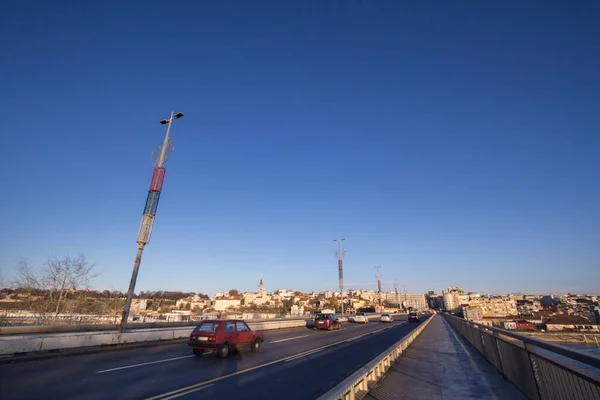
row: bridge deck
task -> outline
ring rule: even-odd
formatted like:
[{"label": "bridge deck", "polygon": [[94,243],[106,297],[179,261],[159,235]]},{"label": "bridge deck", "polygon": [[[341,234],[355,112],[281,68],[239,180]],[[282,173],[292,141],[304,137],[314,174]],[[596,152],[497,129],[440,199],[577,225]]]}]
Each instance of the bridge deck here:
[{"label": "bridge deck", "polygon": [[364,399],[375,400],[409,400],[428,399],[432,400],[467,399],[525,399],[521,392],[507,380],[457,332],[453,330],[443,317],[437,316],[425,329],[390,369],[376,387],[370,390]]}]

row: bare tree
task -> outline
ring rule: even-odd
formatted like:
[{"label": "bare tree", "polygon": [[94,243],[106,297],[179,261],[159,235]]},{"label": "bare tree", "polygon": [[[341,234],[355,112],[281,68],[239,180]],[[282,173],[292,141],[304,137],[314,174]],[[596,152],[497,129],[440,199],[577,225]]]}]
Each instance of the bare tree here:
[{"label": "bare tree", "polygon": [[80,290],[88,289],[92,280],[98,275],[93,272],[94,265],[87,262],[86,257],[82,254],[76,257],[67,256],[63,258],[49,257],[40,269],[33,268],[27,260],[22,260],[18,263],[17,270],[16,286],[27,290],[32,304],[32,310],[43,313],[53,313],[54,320],[63,309],[67,299],[76,300],[76,296],[68,297]]}]

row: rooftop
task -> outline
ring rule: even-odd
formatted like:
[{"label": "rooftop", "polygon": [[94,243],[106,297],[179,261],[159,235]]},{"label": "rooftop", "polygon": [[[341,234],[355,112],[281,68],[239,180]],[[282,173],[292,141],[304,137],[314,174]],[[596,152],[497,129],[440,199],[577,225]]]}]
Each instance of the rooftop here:
[{"label": "rooftop", "polygon": [[546,323],[548,325],[568,325],[572,324],[583,325],[596,325],[586,318],[576,315],[567,315],[561,314],[550,318]]}]

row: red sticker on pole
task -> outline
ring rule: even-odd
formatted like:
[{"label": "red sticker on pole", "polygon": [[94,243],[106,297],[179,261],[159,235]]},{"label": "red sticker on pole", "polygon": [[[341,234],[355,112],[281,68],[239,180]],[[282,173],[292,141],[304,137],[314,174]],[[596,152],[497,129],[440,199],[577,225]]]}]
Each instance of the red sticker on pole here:
[{"label": "red sticker on pole", "polygon": [[166,171],[164,167],[155,167],[154,170],[149,190],[154,191],[159,191],[159,193],[162,189],[163,184]]}]

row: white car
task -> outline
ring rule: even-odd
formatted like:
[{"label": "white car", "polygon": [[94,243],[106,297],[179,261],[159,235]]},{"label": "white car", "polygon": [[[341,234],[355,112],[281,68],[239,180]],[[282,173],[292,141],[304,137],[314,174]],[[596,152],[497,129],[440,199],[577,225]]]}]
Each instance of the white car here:
[{"label": "white car", "polygon": [[389,322],[389,323],[393,322],[393,317],[391,315],[387,314],[382,314],[380,318],[380,322]]},{"label": "white car", "polygon": [[354,317],[354,322],[357,323],[365,323],[365,324],[369,322],[368,317],[363,313],[357,313]]}]

